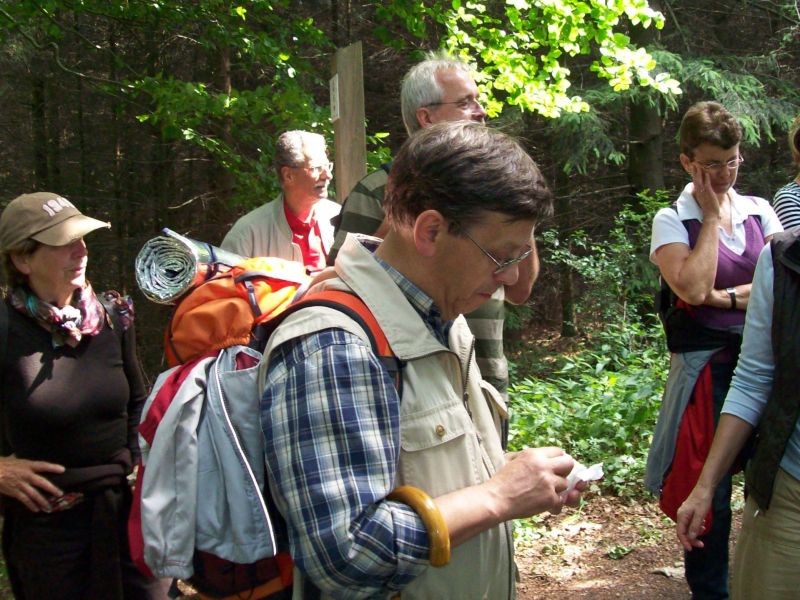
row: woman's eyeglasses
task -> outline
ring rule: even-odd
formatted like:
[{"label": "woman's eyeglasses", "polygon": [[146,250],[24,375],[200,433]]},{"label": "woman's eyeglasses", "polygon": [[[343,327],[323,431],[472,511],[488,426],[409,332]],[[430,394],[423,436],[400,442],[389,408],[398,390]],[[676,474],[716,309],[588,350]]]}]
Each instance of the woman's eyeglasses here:
[{"label": "woman's eyeglasses", "polygon": [[743,157],[739,156],[724,163],[716,162],[702,163],[698,163],[704,171],[717,174],[722,172],[724,169],[731,170],[736,170],[744,161]]}]

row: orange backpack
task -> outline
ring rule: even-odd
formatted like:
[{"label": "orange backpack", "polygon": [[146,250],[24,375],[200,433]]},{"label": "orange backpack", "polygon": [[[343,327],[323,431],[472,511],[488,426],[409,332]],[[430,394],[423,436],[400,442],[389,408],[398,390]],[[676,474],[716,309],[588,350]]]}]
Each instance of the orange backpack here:
[{"label": "orange backpack", "polygon": [[234,345],[249,345],[257,348],[262,340],[255,339],[257,325],[284,311],[292,301],[299,289],[310,282],[310,277],[301,263],[270,257],[258,257],[244,260],[231,268],[216,274],[184,295],[176,306],[165,333],[164,346],[167,364],[171,367],[193,360],[214,351]]}]

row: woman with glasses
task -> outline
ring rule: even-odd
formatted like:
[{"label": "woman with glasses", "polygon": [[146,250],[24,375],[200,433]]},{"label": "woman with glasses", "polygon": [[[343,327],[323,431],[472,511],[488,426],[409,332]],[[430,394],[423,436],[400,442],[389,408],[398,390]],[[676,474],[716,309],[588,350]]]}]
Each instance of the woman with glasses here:
[{"label": "woman with glasses", "polygon": [[[691,179],[673,205],[658,212],[653,221],[650,256],[671,291],[671,305],[665,312],[665,326],[671,357],[670,370],[647,467],[646,487],[661,497],[662,508],[672,517],[693,486],[707,454],[736,363],[756,263],[762,247],[783,227],[765,199],[739,195],[734,187],[742,160],[739,149],[742,133],[738,120],[718,102],[699,102],[688,109],[680,125],[680,163]],[[731,518],[730,501],[730,475],[722,478],[716,488],[705,534],[699,538],[703,545],[685,553],[685,574],[694,600],[728,598],[728,542]]]}]

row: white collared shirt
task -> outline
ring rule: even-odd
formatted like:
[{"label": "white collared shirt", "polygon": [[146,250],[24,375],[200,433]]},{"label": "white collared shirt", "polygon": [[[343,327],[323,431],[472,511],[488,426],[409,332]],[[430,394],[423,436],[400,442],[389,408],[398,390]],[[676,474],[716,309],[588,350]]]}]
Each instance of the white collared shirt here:
[{"label": "white collared shirt", "polygon": [[[749,215],[759,215],[765,238],[783,230],[774,211],[767,201],[759,197],[739,195],[732,187],[729,191],[731,199],[731,211],[733,230],[730,237],[720,224],[720,242],[737,255],[741,255],[745,252],[746,238],[744,223]],[[694,184],[688,183],[676,202],[677,213],[672,207],[662,208],[656,215],[653,221],[650,251],[650,260],[655,263],[655,251],[662,246],[671,243],[682,243],[689,246],[688,232],[682,221],[692,219],[703,221],[702,211],[692,194]]]}]

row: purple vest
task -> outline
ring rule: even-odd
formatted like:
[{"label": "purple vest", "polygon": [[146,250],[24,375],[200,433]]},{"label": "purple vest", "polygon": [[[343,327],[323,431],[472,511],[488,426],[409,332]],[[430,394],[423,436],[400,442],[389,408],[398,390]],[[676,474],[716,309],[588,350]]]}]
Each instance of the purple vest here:
[{"label": "purple vest", "polygon": [[[756,215],[749,215],[744,222],[746,244],[744,252],[740,257],[719,241],[717,270],[714,285],[714,289],[722,289],[742,284],[752,283],[754,272],[759,255],[765,244],[764,234],[760,218]],[[745,311],[724,309],[703,305],[691,307],[691,314],[697,321],[706,326],[718,329],[725,329],[732,326],[743,325],[745,320]],[[702,223],[696,219],[690,219],[683,222],[688,232],[690,248],[694,248]]]}]

